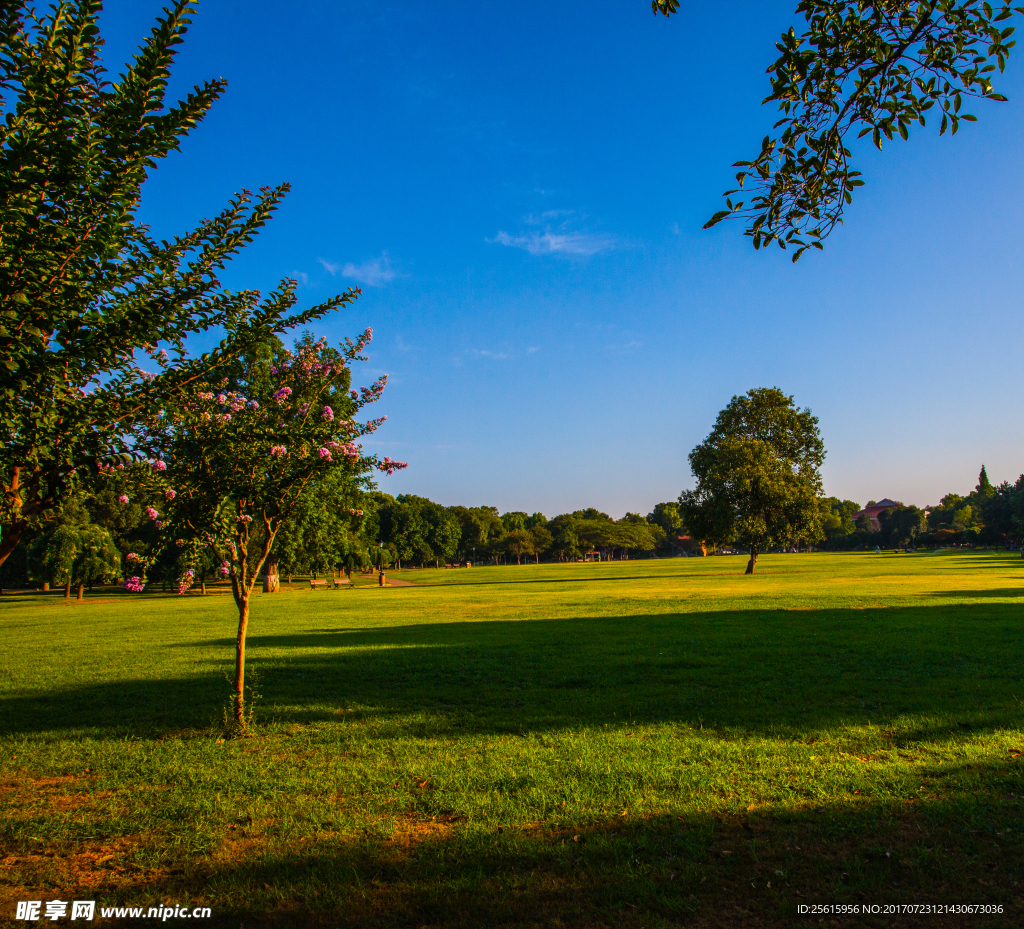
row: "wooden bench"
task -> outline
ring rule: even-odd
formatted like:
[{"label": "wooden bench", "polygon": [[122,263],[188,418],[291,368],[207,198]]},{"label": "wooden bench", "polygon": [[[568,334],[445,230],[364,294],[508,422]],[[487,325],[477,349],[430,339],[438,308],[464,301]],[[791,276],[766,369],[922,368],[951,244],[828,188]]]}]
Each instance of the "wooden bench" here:
[{"label": "wooden bench", "polygon": [[310,578],[310,586],[311,590],[321,589],[331,589],[331,583],[329,579],[316,579]]}]

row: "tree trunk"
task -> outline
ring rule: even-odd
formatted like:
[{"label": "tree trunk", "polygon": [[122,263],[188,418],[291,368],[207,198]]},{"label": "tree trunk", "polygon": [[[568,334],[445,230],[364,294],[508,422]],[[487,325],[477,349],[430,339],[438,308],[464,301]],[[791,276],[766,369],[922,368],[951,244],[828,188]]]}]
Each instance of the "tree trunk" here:
[{"label": "tree trunk", "polygon": [[749,575],[753,575],[758,555],[758,549],[752,546],[750,553],[750,559],[744,574]]},{"label": "tree trunk", "polygon": [[535,552],[535,562],[538,566],[539,564],[539,552]]},{"label": "tree trunk", "polygon": [[235,722],[241,727],[244,723],[244,688],[246,635],[249,616],[249,593],[244,591],[239,598],[236,594],[239,610],[239,623],[236,641],[236,660],[233,705],[233,714]]},{"label": "tree trunk", "polygon": [[66,582],[64,595],[65,599],[70,599],[71,583],[70,576]]},{"label": "tree trunk", "polygon": [[50,586],[49,582],[43,582],[42,587],[43,592],[48,592],[50,588]]},{"label": "tree trunk", "polygon": [[17,546],[27,526],[27,521],[22,520],[11,525],[5,525],[2,538],[0,538],[0,566],[4,563]]},{"label": "tree trunk", "polygon": [[276,559],[268,558],[264,566],[263,589],[263,593],[270,593],[279,592],[279,582],[278,563]]},{"label": "tree trunk", "polygon": [[84,584],[80,583],[77,586],[77,592],[76,601],[83,601],[83,594]]},{"label": "tree trunk", "polygon": [[201,595],[205,596],[206,592],[205,578],[201,582]]}]

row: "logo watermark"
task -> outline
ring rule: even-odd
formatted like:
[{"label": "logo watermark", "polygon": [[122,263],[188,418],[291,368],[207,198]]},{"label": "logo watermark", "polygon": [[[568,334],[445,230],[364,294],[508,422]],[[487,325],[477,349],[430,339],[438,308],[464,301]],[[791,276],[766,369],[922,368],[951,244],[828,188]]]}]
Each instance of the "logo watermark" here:
[{"label": "logo watermark", "polygon": [[166,920],[188,918],[206,919],[211,918],[211,907],[191,907],[187,905],[164,905],[149,907],[97,907],[96,901],[88,900],[67,901],[55,899],[48,901],[17,901],[15,920],[30,922],[44,921],[57,922],[62,920],[73,921],[94,921],[98,913],[101,918],[125,918]]}]

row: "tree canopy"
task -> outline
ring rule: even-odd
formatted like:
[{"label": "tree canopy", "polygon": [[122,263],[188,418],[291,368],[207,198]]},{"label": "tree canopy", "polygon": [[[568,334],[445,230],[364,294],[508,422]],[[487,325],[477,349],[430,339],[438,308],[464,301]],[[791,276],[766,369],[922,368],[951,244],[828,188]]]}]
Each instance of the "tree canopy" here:
[{"label": "tree canopy", "polygon": [[796,539],[815,540],[821,533],[821,479],[819,470],[826,454],[818,429],[818,422],[808,409],[797,409],[792,398],[776,388],[758,388],[736,397],[719,414],[711,434],[688,456],[698,487],[680,495],[681,508],[690,520],[705,522],[717,536],[733,532],[751,552],[746,574],[753,574],[758,554],[769,546]]}]

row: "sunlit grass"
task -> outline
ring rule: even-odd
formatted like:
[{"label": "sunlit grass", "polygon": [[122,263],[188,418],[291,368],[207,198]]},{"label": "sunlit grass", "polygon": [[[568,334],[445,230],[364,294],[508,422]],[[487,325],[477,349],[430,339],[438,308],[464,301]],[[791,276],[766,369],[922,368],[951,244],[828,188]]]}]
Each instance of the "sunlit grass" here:
[{"label": "sunlit grass", "polygon": [[14,912],[14,899],[85,896],[112,902],[197,901],[228,924],[527,925],[791,924],[799,902],[1004,903],[1004,917],[986,917],[986,925],[1019,925],[1024,695],[1020,561],[1003,555],[896,555],[764,556],[754,577],[742,577],[743,559],[727,558],[403,572],[394,576],[418,586],[311,592],[302,585],[257,599],[249,636],[249,660],[258,677],[257,730],[249,740],[217,741],[235,628],[230,597],[98,594],[82,604],[37,595],[0,601],[0,730],[3,867],[0,905]]}]

